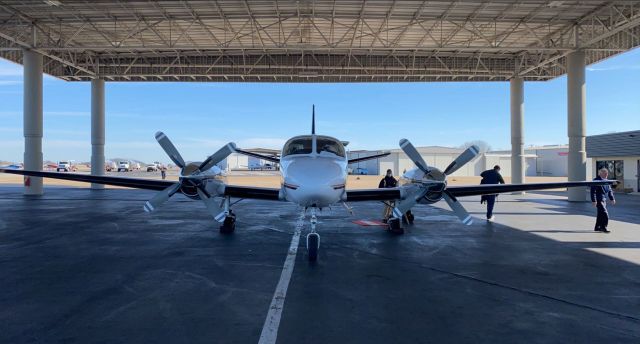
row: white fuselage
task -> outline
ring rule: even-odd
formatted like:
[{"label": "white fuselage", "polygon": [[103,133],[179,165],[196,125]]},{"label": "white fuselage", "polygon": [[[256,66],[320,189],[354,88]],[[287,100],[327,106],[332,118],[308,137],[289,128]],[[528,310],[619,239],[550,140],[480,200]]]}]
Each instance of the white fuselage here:
[{"label": "white fuselage", "polygon": [[[315,207],[322,208],[346,200],[347,160],[343,145],[339,140],[325,136],[310,135],[292,138],[284,147],[281,155],[280,166],[282,177],[282,194],[286,200],[305,207]],[[310,138],[312,142],[312,151],[300,154],[289,154],[287,146],[293,139]],[[326,140],[333,140],[333,144],[339,145],[341,154],[335,154],[328,151],[323,151],[317,147],[317,137]]]}]

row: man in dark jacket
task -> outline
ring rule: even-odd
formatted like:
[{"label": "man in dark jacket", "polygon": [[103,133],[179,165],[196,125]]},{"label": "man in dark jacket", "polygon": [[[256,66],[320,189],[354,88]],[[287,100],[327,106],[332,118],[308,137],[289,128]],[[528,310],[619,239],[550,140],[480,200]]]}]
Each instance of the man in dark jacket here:
[{"label": "man in dark jacket", "polygon": [[[505,184],[504,180],[500,173],[500,165],[495,165],[493,169],[485,171],[481,173],[482,181],[481,179],[481,184]],[[493,211],[497,195],[485,195],[481,196],[481,203],[487,202],[487,211],[486,215],[488,221],[493,222],[495,218],[493,215]]]},{"label": "man in dark jacket", "polygon": [[[607,229],[609,217],[606,205],[607,197],[610,200],[612,205],[616,204],[612,189],[610,185],[604,185],[600,186],[592,186],[590,194],[593,206],[597,208],[597,217],[594,231],[608,233],[611,232]],[[607,180],[608,176],[608,171],[605,167],[598,171],[598,177],[594,178],[594,180]]]},{"label": "man in dark jacket", "polygon": [[382,179],[381,180],[379,184],[379,188],[392,188],[397,186],[397,181],[393,176],[392,170],[388,169],[384,178]]}]

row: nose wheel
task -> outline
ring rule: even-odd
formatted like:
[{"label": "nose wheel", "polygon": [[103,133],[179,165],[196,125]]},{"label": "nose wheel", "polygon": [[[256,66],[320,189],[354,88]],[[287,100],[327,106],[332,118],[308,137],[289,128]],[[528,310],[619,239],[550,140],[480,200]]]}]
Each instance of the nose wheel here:
[{"label": "nose wheel", "polygon": [[309,233],[307,236],[307,245],[308,257],[309,261],[316,261],[317,259],[319,249],[320,241],[320,237],[318,233]]},{"label": "nose wheel", "polygon": [[311,212],[310,227],[311,232],[307,236],[307,245],[308,259],[313,262],[317,260],[320,243],[320,237],[316,230],[317,219],[316,212],[316,207],[311,208]]}]

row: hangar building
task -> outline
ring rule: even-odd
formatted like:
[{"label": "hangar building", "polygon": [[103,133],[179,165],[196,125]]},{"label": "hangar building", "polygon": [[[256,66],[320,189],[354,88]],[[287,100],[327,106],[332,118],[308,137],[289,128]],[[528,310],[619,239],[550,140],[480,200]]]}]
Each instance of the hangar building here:
[{"label": "hangar building", "polygon": [[586,143],[587,155],[591,160],[591,169],[594,176],[597,175],[597,170],[603,167],[609,169],[609,179],[617,179],[620,183],[617,188],[629,191],[636,192],[640,191],[640,130],[607,134],[590,136],[586,137]]},{"label": "hangar building", "polygon": [[[553,146],[528,147],[524,150],[525,166],[525,176],[543,176],[568,177],[567,164],[568,146],[564,145]],[[387,150],[392,154],[382,158],[366,161],[350,165],[351,170],[356,174],[383,175],[387,169],[391,169],[395,174],[401,174],[407,170],[415,167],[402,150],[398,149]],[[477,176],[483,171],[497,165],[501,165],[501,174],[506,177],[512,177],[511,158],[511,151],[489,151],[482,154],[464,166],[452,175],[457,176]],[[416,147],[426,162],[430,165],[443,169],[461,153],[464,149],[436,146]],[[359,150],[349,152],[349,159],[378,154],[384,151],[375,151]]]}]

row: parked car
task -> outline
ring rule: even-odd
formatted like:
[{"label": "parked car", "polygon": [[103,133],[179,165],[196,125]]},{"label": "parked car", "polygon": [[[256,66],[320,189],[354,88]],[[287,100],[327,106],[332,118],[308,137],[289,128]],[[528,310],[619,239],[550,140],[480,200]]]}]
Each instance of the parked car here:
[{"label": "parked car", "polygon": [[59,161],[56,170],[58,172],[67,172],[74,171],[77,169],[73,166],[72,166],[71,162],[67,161]]},{"label": "parked car", "polygon": [[158,164],[154,163],[152,164],[148,164],[146,167],[146,171],[149,172],[156,172],[160,169],[159,168]]},{"label": "parked car", "polygon": [[141,169],[141,165],[140,164],[136,162],[131,162],[133,163],[130,163],[131,170],[139,170]]},{"label": "parked car", "polygon": [[366,175],[368,174],[368,170],[367,168],[363,168],[357,167],[353,172],[353,174],[360,175]]},{"label": "parked car", "polygon": [[130,162],[128,161],[119,161],[118,163],[118,167],[117,171],[120,172],[129,172],[131,169]]},{"label": "parked car", "polygon": [[118,166],[115,162],[111,161],[107,161],[109,162],[105,162],[105,170],[109,172],[117,170]]}]

